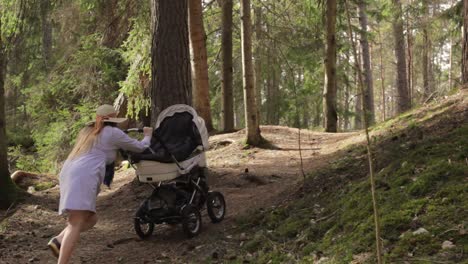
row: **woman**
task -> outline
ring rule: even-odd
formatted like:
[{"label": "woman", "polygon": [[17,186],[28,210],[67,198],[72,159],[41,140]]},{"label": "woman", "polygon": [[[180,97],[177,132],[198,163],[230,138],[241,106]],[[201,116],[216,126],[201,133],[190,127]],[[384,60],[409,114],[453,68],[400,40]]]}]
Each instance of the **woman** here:
[{"label": "woman", "polygon": [[99,192],[101,183],[103,182],[106,164],[110,164],[115,160],[117,149],[122,149],[134,152],[141,152],[149,146],[153,129],[148,127],[143,128],[144,138],[141,142],[131,138],[112,124],[120,123],[126,120],[125,118],[116,118],[117,112],[111,105],[101,105],[96,112],[96,120],[93,125],[88,126],[82,129],[79,134],[74,147],[68,157],[60,173],[59,179],[60,185],[60,196],[59,215],[68,214],[68,225],[60,234],[50,240],[48,244],[49,247],[57,258],[59,264],[68,263],[79,238],[81,232],[87,231],[97,223],[96,208],[96,198]]}]

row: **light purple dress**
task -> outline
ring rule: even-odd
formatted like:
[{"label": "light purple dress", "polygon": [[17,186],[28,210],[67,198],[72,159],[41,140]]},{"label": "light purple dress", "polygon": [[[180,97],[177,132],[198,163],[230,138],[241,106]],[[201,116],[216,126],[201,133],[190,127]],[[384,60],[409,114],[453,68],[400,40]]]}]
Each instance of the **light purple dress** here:
[{"label": "light purple dress", "polygon": [[146,135],[143,140],[139,141],[130,137],[121,130],[115,127],[105,126],[97,138],[95,144],[89,152],[74,159],[66,161],[59,175],[60,196],[59,215],[63,214],[68,210],[84,210],[96,212],[96,198],[98,194],[105,175],[105,165],[113,162],[116,157],[117,150],[120,149],[136,152],[141,152],[149,146],[151,137]]}]

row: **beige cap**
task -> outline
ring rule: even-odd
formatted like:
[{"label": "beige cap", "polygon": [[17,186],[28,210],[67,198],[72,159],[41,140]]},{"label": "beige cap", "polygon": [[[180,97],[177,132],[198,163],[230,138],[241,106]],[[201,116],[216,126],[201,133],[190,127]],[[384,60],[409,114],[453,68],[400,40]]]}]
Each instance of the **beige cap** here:
[{"label": "beige cap", "polygon": [[[127,121],[127,118],[108,117],[110,115],[114,114],[118,114],[118,113],[112,105],[105,104],[100,106],[99,106],[96,111],[96,115],[99,116],[106,117],[106,120],[105,118],[104,122],[113,123],[121,123]],[[94,124],[94,121],[90,122],[87,125]]]}]

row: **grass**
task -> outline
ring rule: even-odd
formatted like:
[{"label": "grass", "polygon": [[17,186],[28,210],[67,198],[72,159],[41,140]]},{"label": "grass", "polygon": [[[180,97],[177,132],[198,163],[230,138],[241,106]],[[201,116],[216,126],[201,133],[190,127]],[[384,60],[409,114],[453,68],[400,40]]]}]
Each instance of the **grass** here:
[{"label": "grass", "polygon": [[34,185],[35,190],[38,191],[46,190],[52,188],[58,184],[55,182],[43,181],[45,182],[40,182]]},{"label": "grass", "polygon": [[[404,120],[406,127],[378,137],[375,143],[377,197],[380,211],[382,236],[386,262],[393,263],[416,260],[460,262],[467,261],[467,256],[460,252],[468,252],[468,237],[462,233],[466,227],[468,216],[468,165],[466,160],[468,156],[468,125],[463,124],[452,130],[448,129],[444,132],[433,133],[434,128],[426,128],[414,118],[428,119],[428,113],[420,113],[410,112],[398,118],[393,124],[401,124]],[[238,221],[243,231],[255,234],[244,245],[241,250],[253,254],[253,263],[277,263],[288,262],[313,263],[313,255],[322,254],[331,258],[333,263],[349,263],[357,254],[374,252],[374,236],[372,210],[366,164],[363,146],[355,146],[348,149],[327,168],[309,175],[302,194],[295,201],[283,206],[264,211],[258,211]],[[455,249],[443,250],[441,246],[447,239],[456,245]],[[434,107],[433,115],[441,115],[450,105]],[[424,234],[412,234],[421,227],[429,232]],[[372,257],[366,261],[373,264],[376,260]]]},{"label": "grass", "polygon": [[2,234],[7,230],[8,226],[9,222],[8,224],[8,219],[2,219],[4,220],[0,221],[0,234]]}]

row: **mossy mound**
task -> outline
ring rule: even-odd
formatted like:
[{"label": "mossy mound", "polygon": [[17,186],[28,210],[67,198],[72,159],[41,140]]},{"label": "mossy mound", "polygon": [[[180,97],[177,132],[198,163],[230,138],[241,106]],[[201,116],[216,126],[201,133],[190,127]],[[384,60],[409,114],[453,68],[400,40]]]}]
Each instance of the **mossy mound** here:
[{"label": "mossy mound", "polygon": [[[459,112],[456,102],[434,106],[428,110],[405,115],[383,126],[386,131],[373,138],[373,148],[377,190],[384,256],[387,263],[443,263],[468,263],[468,238],[466,234],[468,213],[468,128],[466,110]],[[322,263],[375,263],[374,251],[375,243],[373,212],[365,148],[359,144],[343,151],[329,167],[311,174],[304,185],[292,201],[272,209],[256,212],[239,220],[240,228],[252,235],[241,250],[248,252],[251,263],[313,263],[320,259]],[[443,241],[449,241],[455,246],[448,248],[442,248]],[[412,126],[401,126],[401,120]],[[368,256],[357,261],[356,257]]]}]

